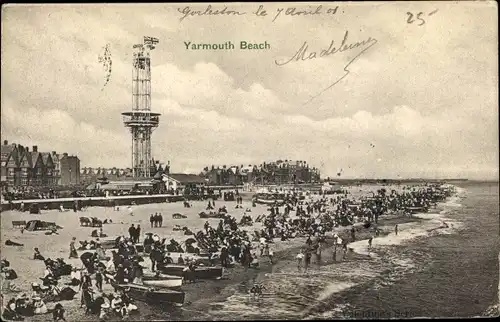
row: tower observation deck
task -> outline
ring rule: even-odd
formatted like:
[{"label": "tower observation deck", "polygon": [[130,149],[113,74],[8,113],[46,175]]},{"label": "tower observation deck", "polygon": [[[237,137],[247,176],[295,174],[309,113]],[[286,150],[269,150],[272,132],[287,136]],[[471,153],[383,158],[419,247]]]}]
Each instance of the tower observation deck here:
[{"label": "tower observation deck", "polygon": [[144,44],[140,44],[134,45],[132,77],[132,111],[122,113],[124,125],[130,129],[132,140],[132,168],[134,177],[150,177],[154,175],[151,170],[154,166],[151,149],[151,139],[152,133],[159,125],[159,119],[160,113],[151,113],[151,66],[150,53],[158,42],[158,39],[150,37],[144,37]]}]

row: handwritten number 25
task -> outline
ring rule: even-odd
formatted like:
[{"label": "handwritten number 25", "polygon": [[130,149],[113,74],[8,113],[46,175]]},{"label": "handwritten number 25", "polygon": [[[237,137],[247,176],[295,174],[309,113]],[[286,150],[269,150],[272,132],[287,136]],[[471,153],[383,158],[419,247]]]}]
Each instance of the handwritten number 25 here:
[{"label": "handwritten number 25", "polygon": [[[423,13],[424,12],[420,12],[416,15],[416,19],[420,20],[420,23],[417,25],[420,26],[424,24],[425,24],[425,20],[421,18],[421,16]],[[414,15],[412,13],[408,12],[406,13],[409,15],[407,21],[408,24],[411,24],[416,21],[413,19]]]}]

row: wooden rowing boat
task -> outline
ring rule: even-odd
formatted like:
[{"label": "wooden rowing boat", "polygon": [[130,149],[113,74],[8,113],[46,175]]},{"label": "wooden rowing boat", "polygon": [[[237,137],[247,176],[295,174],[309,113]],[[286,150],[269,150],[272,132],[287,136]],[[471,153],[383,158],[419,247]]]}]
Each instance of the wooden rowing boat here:
[{"label": "wooden rowing boat", "polygon": [[132,299],[143,302],[151,304],[162,305],[169,305],[182,306],[184,302],[185,297],[185,293],[181,291],[173,290],[166,288],[159,289],[154,287],[140,285],[134,284],[118,284],[112,281],[111,282],[113,287],[118,290],[127,292]]},{"label": "wooden rowing boat", "polygon": [[225,217],[227,213],[221,212],[216,213],[214,212],[207,213],[203,212],[200,212],[199,215],[199,217],[203,219],[214,218],[223,218]]},{"label": "wooden rowing boat", "polygon": [[183,277],[164,274],[145,273],[142,278],[144,286],[150,286],[162,288],[177,289],[181,287],[183,281]]},{"label": "wooden rowing boat", "polygon": [[423,213],[429,212],[428,211],[428,209],[429,208],[421,206],[423,207],[406,207],[405,209],[412,214]]},{"label": "wooden rowing boat", "polygon": [[99,238],[99,242],[102,248],[105,249],[113,249],[117,248],[116,245],[117,244],[116,239],[107,238],[105,239]]},{"label": "wooden rowing boat", "polygon": [[276,204],[280,205],[284,204],[284,200],[278,199],[265,199],[257,198],[256,197],[255,202],[259,204],[272,205]]},{"label": "wooden rowing boat", "polygon": [[[224,271],[224,267],[206,267],[200,266],[195,268],[195,272],[188,272],[190,273],[194,273],[194,279],[218,279],[222,278]],[[168,264],[158,268],[162,273],[170,275],[179,276],[184,276],[185,274],[184,269],[187,267],[183,265]]]}]

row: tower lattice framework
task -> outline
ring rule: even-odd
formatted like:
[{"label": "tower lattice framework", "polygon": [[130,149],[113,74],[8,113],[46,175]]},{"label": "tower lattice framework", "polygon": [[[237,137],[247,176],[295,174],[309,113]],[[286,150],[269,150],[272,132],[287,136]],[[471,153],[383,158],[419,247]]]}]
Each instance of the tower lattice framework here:
[{"label": "tower lattice framework", "polygon": [[131,155],[132,153],[132,169],[134,177],[151,177],[155,173],[151,173],[154,166],[153,161],[151,147],[151,142],[152,132],[158,127],[160,113],[151,113],[151,63],[150,54],[158,40],[151,37],[144,37],[144,44],[134,45],[132,77],[132,111],[122,113],[124,121],[124,125],[130,129],[132,140]]}]

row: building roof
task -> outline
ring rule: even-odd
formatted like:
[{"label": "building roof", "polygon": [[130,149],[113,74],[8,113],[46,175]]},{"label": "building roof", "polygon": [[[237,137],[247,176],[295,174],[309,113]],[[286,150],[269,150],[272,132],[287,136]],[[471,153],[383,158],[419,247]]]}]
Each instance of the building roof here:
[{"label": "building roof", "polygon": [[15,151],[16,147],[15,145],[4,145],[4,144],[0,146],[1,161],[5,161],[6,162],[13,151]]},{"label": "building roof", "polygon": [[202,184],[207,183],[205,179],[197,175],[193,174],[168,174],[167,177],[175,180],[183,184],[187,184],[191,183],[198,184]]},{"label": "building roof", "polygon": [[40,153],[38,152],[27,152],[31,155],[30,156],[28,159],[30,163],[31,161],[31,167],[33,167],[35,166],[37,162],[39,157],[40,157]]},{"label": "building roof", "polygon": [[79,160],[78,156],[68,155],[64,155],[63,153],[62,158],[60,155],[60,160],[67,159],[74,159]]},{"label": "building roof", "polygon": [[44,165],[48,165],[47,164],[50,158],[50,161],[52,161],[51,154],[47,152],[41,152],[42,160]]},{"label": "building roof", "polygon": [[26,153],[22,153],[19,159],[19,166],[24,168],[27,167],[32,168],[33,165],[32,165],[30,153],[28,152],[24,152]]}]

